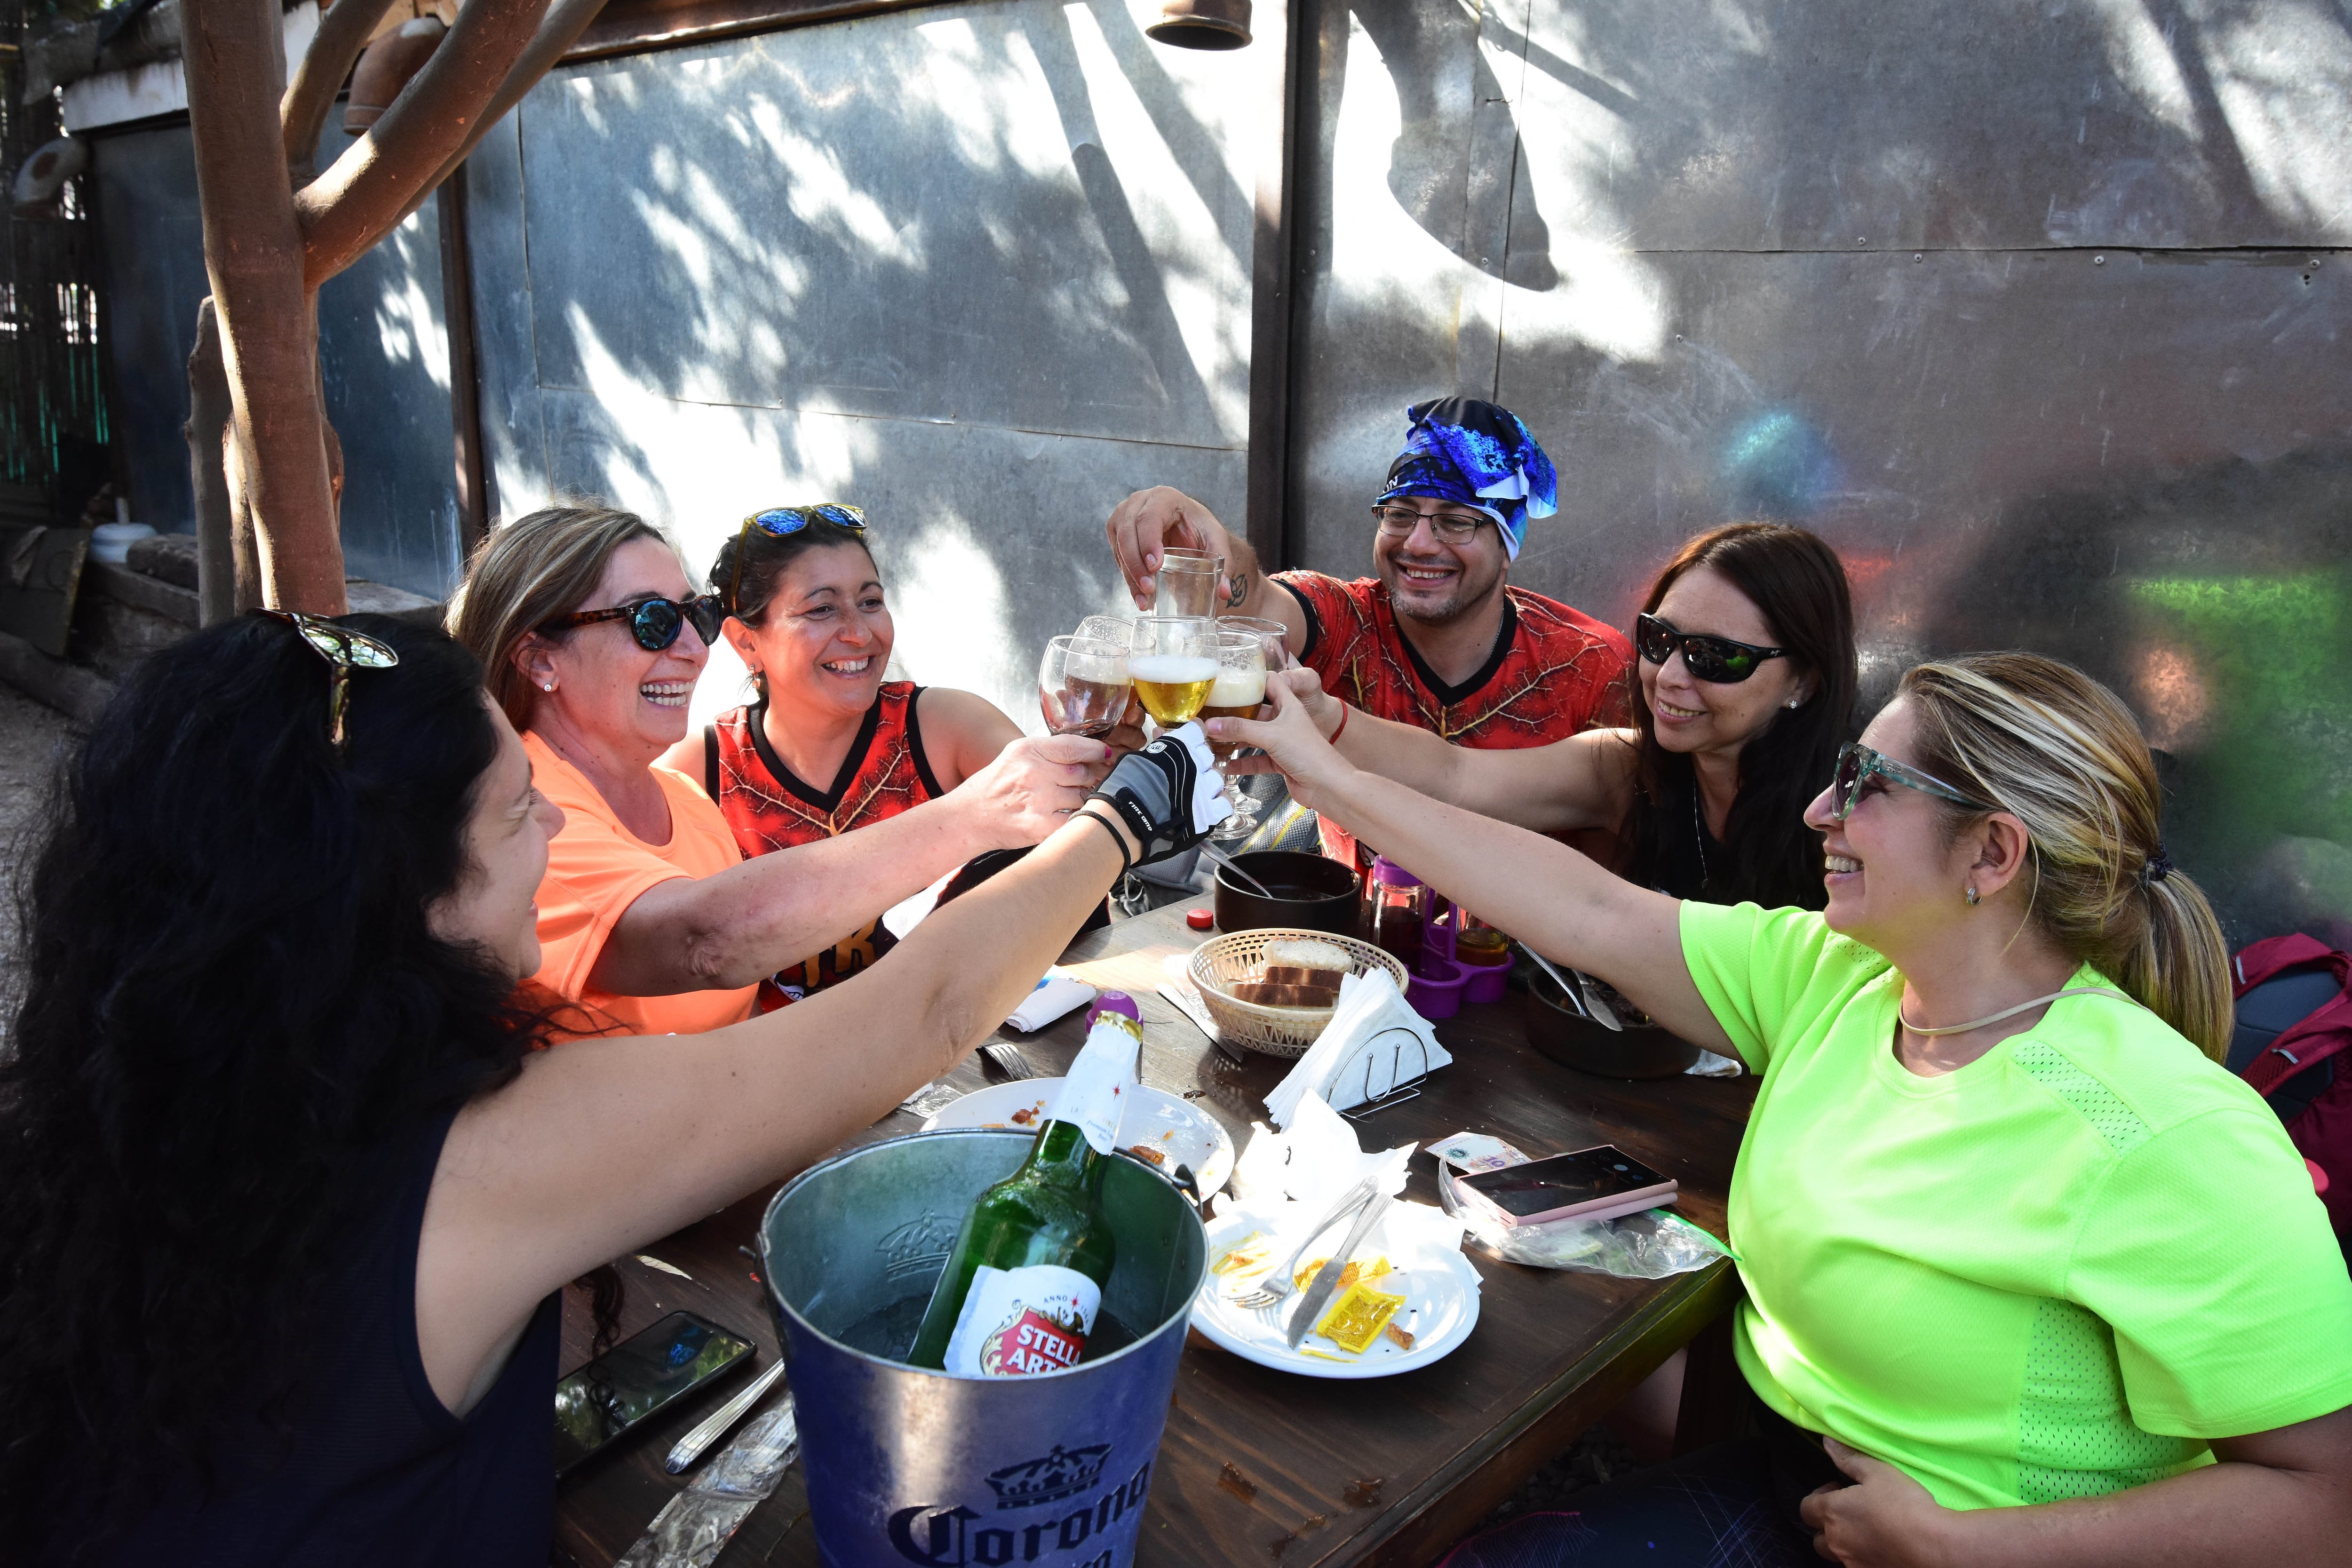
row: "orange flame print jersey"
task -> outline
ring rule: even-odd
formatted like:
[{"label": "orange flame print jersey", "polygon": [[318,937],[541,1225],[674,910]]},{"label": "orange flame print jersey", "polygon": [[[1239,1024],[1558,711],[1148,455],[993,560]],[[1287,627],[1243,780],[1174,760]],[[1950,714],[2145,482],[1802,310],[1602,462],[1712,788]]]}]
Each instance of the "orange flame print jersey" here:
[{"label": "orange flame print jersey", "polygon": [[[779,759],[764,735],[764,701],[721,714],[705,731],[705,784],[746,858],[794,846],[814,843],[884,820],[943,794],[923,752],[918,718],[919,687],[902,681],[883,684],[829,789],[822,791],[794,775]],[[772,1011],[870,967],[895,942],[877,917],[802,962],[778,972],[759,987],[759,1011]]]}]

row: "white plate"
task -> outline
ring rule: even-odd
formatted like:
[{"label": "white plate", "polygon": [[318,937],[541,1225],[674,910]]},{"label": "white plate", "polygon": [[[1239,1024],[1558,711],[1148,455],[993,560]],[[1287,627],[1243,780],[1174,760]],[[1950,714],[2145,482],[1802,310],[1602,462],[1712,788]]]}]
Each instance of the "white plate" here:
[{"label": "white plate", "polygon": [[[1118,1146],[1130,1149],[1139,1145],[1162,1152],[1166,1162],[1158,1168],[1171,1177],[1178,1163],[1191,1168],[1203,1200],[1223,1189],[1234,1168],[1235,1152],[1231,1138],[1219,1123],[1179,1097],[1139,1084],[1130,1096],[1120,1122]],[[961,1097],[927,1120],[922,1130],[992,1129],[1034,1131],[1060,1091],[1065,1079],[1041,1078],[992,1085]],[[1025,1110],[1029,1121],[1017,1123],[1013,1118]]]},{"label": "white plate", "polygon": [[[1393,1268],[1378,1282],[1381,1289],[1408,1297],[1391,1321],[1415,1335],[1414,1347],[1406,1351],[1382,1334],[1360,1355],[1353,1355],[1311,1331],[1295,1351],[1286,1343],[1286,1327],[1305,1289],[1294,1289],[1274,1308],[1247,1312],[1234,1305],[1230,1295],[1254,1280],[1211,1274],[1195,1300],[1191,1323],[1209,1340],[1237,1355],[1269,1368],[1313,1377],[1349,1380],[1392,1375],[1438,1361],[1466,1340],[1479,1318],[1480,1293],[1454,1268],[1430,1265]],[[1257,1226],[1249,1215],[1238,1215],[1215,1220],[1207,1228],[1211,1262]],[[1385,1249],[1369,1243],[1355,1255],[1368,1260]],[[1286,1258],[1295,1240],[1276,1249]]]}]

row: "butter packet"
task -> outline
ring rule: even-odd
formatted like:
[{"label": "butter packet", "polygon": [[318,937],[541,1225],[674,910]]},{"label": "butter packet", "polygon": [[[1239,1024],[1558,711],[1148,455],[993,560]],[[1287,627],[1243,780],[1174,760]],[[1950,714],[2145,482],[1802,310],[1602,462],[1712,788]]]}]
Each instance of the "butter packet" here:
[{"label": "butter packet", "polygon": [[1360,1279],[1339,1297],[1314,1331],[1343,1349],[1359,1355],[1368,1349],[1408,1298],[1402,1294],[1391,1294],[1377,1289]]}]

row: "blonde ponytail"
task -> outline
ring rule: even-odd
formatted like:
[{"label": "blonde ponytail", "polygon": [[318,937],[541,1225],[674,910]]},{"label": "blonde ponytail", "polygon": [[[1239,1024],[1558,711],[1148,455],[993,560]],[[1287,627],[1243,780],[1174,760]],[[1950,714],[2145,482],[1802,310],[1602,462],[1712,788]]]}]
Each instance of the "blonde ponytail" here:
[{"label": "blonde ponytail", "polygon": [[2217,1062],[2225,1058],[2233,1022],[2227,949],[2209,901],[2191,879],[2172,867],[2160,839],[2160,790],[2147,744],[2129,710],[2108,689],[2065,663],[2026,653],[1994,653],[1920,665],[1906,675],[1900,690],[1916,716],[1918,762],[1927,771],[2018,816],[2030,836],[2031,917],[2063,951],[2102,972]]}]

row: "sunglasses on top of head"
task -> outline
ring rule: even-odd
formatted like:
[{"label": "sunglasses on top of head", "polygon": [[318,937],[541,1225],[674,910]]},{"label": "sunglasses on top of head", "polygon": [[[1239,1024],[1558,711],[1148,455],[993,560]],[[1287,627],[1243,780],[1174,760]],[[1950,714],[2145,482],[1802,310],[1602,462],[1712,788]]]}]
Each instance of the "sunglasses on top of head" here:
[{"label": "sunglasses on top of head", "polygon": [[1834,820],[1843,823],[1864,795],[1883,791],[1887,784],[1898,784],[1975,811],[1990,812],[2002,809],[1978,800],[1925,773],[1857,742],[1848,742],[1840,749],[1831,788],[1831,813]]},{"label": "sunglasses on top of head", "polygon": [[706,647],[714,645],[727,613],[717,595],[703,595],[679,601],[656,597],[616,607],[574,613],[552,618],[539,626],[543,633],[607,621],[625,620],[635,643],[648,652],[662,652],[675,644],[684,625],[692,624]]},{"label": "sunglasses on top of head", "polygon": [[740,547],[740,541],[755,529],[774,538],[786,538],[805,529],[814,521],[823,521],[861,535],[867,527],[863,509],[850,503],[824,503],[771,508],[746,517],[740,528],[735,563],[725,602],[730,606],[737,605],[746,552]]},{"label": "sunglasses on top of head", "polygon": [[1713,684],[1736,684],[1748,679],[1766,660],[1786,657],[1785,650],[1776,647],[1758,647],[1711,635],[1684,633],[1655,616],[1646,613],[1637,616],[1633,640],[1642,660],[1663,667],[1679,648],[1692,678]]}]

